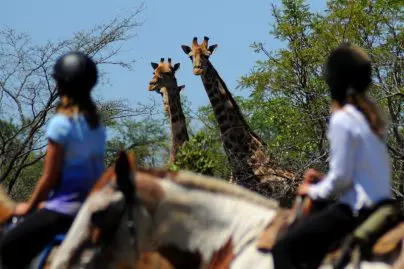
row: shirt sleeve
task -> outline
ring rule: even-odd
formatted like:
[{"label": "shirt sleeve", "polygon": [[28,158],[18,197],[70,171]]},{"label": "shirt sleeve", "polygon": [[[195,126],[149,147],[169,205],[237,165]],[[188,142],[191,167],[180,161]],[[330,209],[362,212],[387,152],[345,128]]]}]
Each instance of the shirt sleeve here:
[{"label": "shirt sleeve", "polygon": [[71,129],[71,125],[69,120],[66,116],[60,115],[55,115],[50,121],[47,129],[46,134],[47,139],[49,139],[59,144],[65,144],[69,135]]},{"label": "shirt sleeve", "polygon": [[329,135],[330,149],[330,167],[329,171],[323,180],[318,183],[310,186],[308,193],[308,196],[313,199],[326,199],[340,194],[352,186],[352,182],[355,154],[355,138],[352,130],[352,126],[350,126],[344,117],[335,117],[330,123]]}]

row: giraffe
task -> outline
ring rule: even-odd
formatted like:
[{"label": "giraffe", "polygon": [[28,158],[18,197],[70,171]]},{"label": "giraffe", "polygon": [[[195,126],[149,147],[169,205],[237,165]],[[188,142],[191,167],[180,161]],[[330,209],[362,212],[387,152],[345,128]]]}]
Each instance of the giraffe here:
[{"label": "giraffe", "polygon": [[261,183],[278,181],[285,182],[285,178],[291,180],[295,178],[294,174],[288,171],[277,168],[265,151],[265,144],[262,139],[251,130],[233,97],[223,80],[209,60],[209,58],[216,49],[217,45],[208,46],[209,37],[204,37],[203,43],[199,44],[196,37],[193,37],[192,47],[182,45],[182,49],[190,58],[193,64],[193,74],[201,77],[204,87],[207,93],[220,129],[222,143],[226,154],[232,168],[232,175],[234,182],[266,196],[270,196],[274,197],[275,193],[269,193],[269,190]]},{"label": "giraffe", "polygon": [[164,58],[161,58],[160,63],[151,63],[153,70],[153,77],[149,84],[148,89],[150,91],[156,91],[163,97],[164,111],[168,114],[171,124],[171,128],[172,136],[170,154],[170,162],[175,164],[175,157],[180,146],[185,142],[189,140],[184,113],[183,112],[180,99],[180,92],[185,86],[178,86],[175,74],[180,65],[179,63],[172,66],[171,58],[169,58],[167,63],[164,62]]}]

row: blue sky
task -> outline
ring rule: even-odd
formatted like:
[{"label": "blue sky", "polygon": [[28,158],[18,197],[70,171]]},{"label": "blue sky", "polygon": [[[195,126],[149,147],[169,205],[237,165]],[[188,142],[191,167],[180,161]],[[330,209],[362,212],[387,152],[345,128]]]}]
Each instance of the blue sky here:
[{"label": "blue sky", "polygon": [[[248,95],[248,90],[239,91],[235,89],[241,76],[247,74],[253,66],[255,61],[264,57],[256,53],[248,46],[255,41],[265,42],[268,49],[275,49],[281,47],[281,43],[271,37],[268,33],[273,22],[270,11],[271,4],[280,5],[280,1],[270,0],[237,1],[223,0],[207,0],[201,1],[179,0],[166,1],[146,0],[144,10],[139,17],[145,24],[136,30],[137,36],[126,43],[124,47],[128,52],[123,53],[120,57],[131,57],[137,60],[132,71],[127,71],[117,67],[102,67],[108,74],[109,84],[97,85],[97,94],[106,99],[118,99],[123,98],[133,104],[137,102],[149,102],[150,96],[161,102],[161,97],[155,93],[147,91],[147,85],[152,76],[152,69],[149,62],[158,62],[161,57],[171,57],[175,63],[180,61],[181,67],[177,73],[178,83],[187,85],[183,94],[187,96],[193,110],[200,106],[209,103],[200,78],[193,75],[190,59],[182,51],[180,45],[185,44],[190,45],[192,39],[195,35],[201,40],[204,35],[210,36],[210,44],[217,43],[219,46],[211,60],[231,91],[238,95]],[[9,27],[28,34],[36,44],[42,44],[49,40],[54,41],[68,38],[78,31],[92,28],[94,25],[104,23],[118,15],[134,9],[140,5],[141,1],[128,0],[80,0],[59,1],[49,0],[31,1],[23,0],[17,1],[7,0],[2,6],[0,13],[0,25]],[[321,10],[325,8],[325,1],[312,0],[308,2],[313,10]]]}]

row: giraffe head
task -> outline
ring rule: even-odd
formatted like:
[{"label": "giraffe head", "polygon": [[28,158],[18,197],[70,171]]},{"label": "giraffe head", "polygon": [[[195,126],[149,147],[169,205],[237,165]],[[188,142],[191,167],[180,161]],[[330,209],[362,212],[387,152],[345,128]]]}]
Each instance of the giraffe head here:
[{"label": "giraffe head", "polygon": [[154,68],[153,77],[152,79],[149,83],[148,90],[151,91],[155,91],[159,92],[160,89],[164,87],[169,88],[173,87],[174,85],[176,88],[176,82],[175,73],[178,69],[180,65],[179,63],[178,63],[173,66],[170,58],[169,57],[167,63],[164,62],[164,58],[161,58],[159,64],[153,62],[151,63],[153,70]]},{"label": "giraffe head", "polygon": [[205,36],[204,39],[201,44],[198,44],[197,37],[193,37],[192,47],[190,48],[189,46],[183,45],[182,46],[183,51],[190,57],[193,63],[193,73],[196,75],[200,75],[204,73],[206,69],[207,65],[208,59],[210,56],[215,50],[217,46],[216,44],[214,45],[208,46],[208,42],[209,38]]},{"label": "giraffe head", "polygon": [[180,64],[178,63],[173,66],[170,57],[167,62],[164,62],[164,58],[161,58],[159,64],[152,62],[151,65],[154,70],[152,79],[149,83],[148,90],[151,91],[155,91],[161,95],[162,95],[164,104],[164,109],[167,113],[169,100],[168,98],[169,90],[182,91],[180,90],[186,86],[177,87],[177,82],[175,76],[175,72],[179,69]]}]

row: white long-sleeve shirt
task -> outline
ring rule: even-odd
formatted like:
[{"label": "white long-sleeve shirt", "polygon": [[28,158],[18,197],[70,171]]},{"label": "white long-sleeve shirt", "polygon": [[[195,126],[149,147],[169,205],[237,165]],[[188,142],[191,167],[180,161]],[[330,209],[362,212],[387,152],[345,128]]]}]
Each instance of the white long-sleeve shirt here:
[{"label": "white long-sleeve shirt", "polygon": [[333,113],[330,120],[330,124],[327,136],[331,146],[330,157],[330,166],[329,171],[323,180],[317,184],[311,185],[307,195],[313,199],[321,198],[325,199],[335,195],[339,196],[339,201],[349,205],[356,214],[361,208],[371,206],[380,201],[391,197],[391,174],[389,158],[386,144],[372,132],[368,123],[362,113],[356,109],[353,105],[347,104],[341,109]]}]

